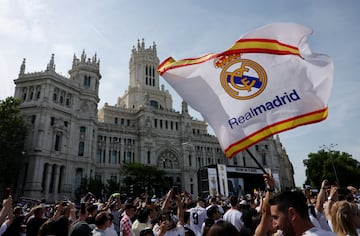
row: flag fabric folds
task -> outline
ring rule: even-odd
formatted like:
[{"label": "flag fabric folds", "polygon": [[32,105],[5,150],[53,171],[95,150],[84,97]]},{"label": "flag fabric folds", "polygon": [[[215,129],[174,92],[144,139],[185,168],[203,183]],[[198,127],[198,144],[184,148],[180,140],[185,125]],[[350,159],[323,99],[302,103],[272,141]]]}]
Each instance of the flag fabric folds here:
[{"label": "flag fabric folds", "polygon": [[327,55],[312,53],[306,38],[313,32],[310,28],[294,23],[274,23],[262,27],[245,34],[227,50],[218,54],[209,54],[196,58],[190,58],[176,61],[172,58],[168,58],[159,65],[158,72],[178,93],[188,104],[200,113],[213,129],[226,156],[230,158],[239,152],[272,135],[303,125],[314,123],[326,119],[328,112],[327,102],[330,96],[333,80],[333,62]]}]

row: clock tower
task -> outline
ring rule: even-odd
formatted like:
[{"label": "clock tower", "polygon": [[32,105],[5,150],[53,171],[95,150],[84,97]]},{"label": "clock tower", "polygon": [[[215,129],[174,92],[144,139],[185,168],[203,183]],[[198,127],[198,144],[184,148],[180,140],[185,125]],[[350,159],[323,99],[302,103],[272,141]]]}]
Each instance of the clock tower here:
[{"label": "clock tower", "polygon": [[120,107],[134,109],[138,110],[142,107],[149,106],[160,109],[172,109],[172,98],[170,94],[167,90],[165,91],[163,84],[160,89],[159,75],[157,72],[157,68],[159,64],[159,59],[157,56],[156,44],[154,42],[152,46],[145,48],[144,38],[142,41],[138,40],[137,47],[133,46],[133,47],[129,63],[130,78],[128,89],[123,96],[118,98],[117,106]]}]

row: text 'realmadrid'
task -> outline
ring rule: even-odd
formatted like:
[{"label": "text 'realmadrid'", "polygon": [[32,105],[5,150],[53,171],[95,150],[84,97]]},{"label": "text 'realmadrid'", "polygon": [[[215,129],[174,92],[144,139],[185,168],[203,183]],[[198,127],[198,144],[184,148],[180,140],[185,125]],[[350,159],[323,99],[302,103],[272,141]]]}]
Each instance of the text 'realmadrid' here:
[{"label": "text 'realmadrid'", "polygon": [[281,96],[277,95],[274,99],[264,103],[255,107],[250,107],[249,111],[244,114],[244,115],[237,117],[232,118],[228,120],[228,123],[231,129],[232,129],[237,126],[241,125],[255,117],[258,116],[264,112],[266,112],[279,107],[286,105],[290,103],[295,102],[301,99],[296,90],[294,88],[290,93],[284,92],[284,95]]}]

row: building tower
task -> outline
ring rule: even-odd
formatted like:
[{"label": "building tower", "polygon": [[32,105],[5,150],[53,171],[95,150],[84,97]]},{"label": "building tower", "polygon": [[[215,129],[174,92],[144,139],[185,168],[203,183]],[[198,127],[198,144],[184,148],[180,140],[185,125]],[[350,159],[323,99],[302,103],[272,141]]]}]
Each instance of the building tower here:
[{"label": "building tower", "polygon": [[129,69],[130,73],[128,89],[122,97],[118,99],[117,107],[120,107],[139,110],[141,107],[148,106],[160,109],[171,110],[172,108],[172,99],[170,94],[164,91],[164,85],[160,91],[160,87],[159,75],[157,72],[157,68],[159,64],[159,58],[157,57],[156,44],[154,43],[149,48],[145,48],[144,38],[142,41],[138,40],[137,47],[133,47],[129,63]]},{"label": "building tower", "polygon": [[14,81],[16,85],[15,92],[15,97],[20,98],[22,103],[20,108],[28,128],[28,136],[25,149],[27,158],[27,170],[23,177],[22,190],[24,196],[31,196],[38,199],[43,198],[49,201],[54,201],[75,196],[75,189],[80,183],[82,177],[91,175],[93,164],[93,159],[96,148],[97,116],[97,105],[99,101],[98,93],[99,81],[101,77],[99,70],[99,62],[95,56],[91,59],[86,58],[84,51],[80,59],[74,58],[73,65],[70,71],[71,79],[67,78],[55,72],[55,55],[52,55],[45,71],[30,73],[25,73],[25,58],[20,68],[19,77]]}]

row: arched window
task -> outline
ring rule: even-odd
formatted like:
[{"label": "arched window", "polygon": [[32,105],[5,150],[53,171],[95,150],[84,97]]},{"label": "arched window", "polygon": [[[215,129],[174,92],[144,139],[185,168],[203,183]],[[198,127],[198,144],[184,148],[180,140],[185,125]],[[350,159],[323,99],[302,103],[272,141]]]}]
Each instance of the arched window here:
[{"label": "arched window", "polygon": [[25,88],[27,87],[23,88],[22,94],[23,92],[22,96],[22,100],[25,101],[27,97],[27,88]]},{"label": "arched window", "polygon": [[53,98],[53,102],[57,102],[59,91],[59,89],[57,88],[54,89]]},{"label": "arched window", "polygon": [[156,108],[160,107],[159,106],[158,102],[153,100],[150,101],[150,106]]},{"label": "arched window", "polygon": [[37,100],[40,99],[41,91],[41,86],[37,86],[36,89],[36,95],[35,99]]},{"label": "arched window", "polygon": [[161,168],[168,169],[179,169],[179,167],[180,165],[178,160],[174,154],[175,153],[173,153],[169,151],[164,151],[166,152],[161,153],[158,160],[157,166]]},{"label": "arched window", "polygon": [[79,142],[78,152],[78,156],[84,156],[84,145],[85,145],[83,141]]}]

